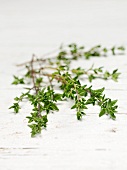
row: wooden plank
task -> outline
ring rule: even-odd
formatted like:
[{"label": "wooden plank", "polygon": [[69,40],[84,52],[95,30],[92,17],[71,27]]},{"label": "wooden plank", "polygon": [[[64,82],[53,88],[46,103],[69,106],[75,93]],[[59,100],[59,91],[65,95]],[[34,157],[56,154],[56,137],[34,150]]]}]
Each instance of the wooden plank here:
[{"label": "wooden plank", "polygon": [[[93,0],[95,1],[79,0],[67,1],[49,0],[45,1],[43,0],[33,1],[0,0],[0,46],[0,96],[0,118],[0,168],[3,170],[32,170],[36,169],[55,170],[79,170],[83,169],[94,170],[127,170],[127,165],[126,161],[127,157],[127,108],[127,99],[126,95],[127,91],[127,72],[126,68],[127,64],[127,59],[126,55],[120,56],[112,56],[92,59],[87,61],[81,60],[73,63],[73,67],[81,66],[88,69],[94,63],[95,67],[104,66],[104,68],[111,71],[118,68],[121,73],[119,81],[116,83],[110,80],[106,81],[101,80],[93,81],[93,88],[99,88],[104,86],[106,89],[105,93],[109,98],[118,99],[118,112],[116,122],[105,116],[101,118],[98,117],[99,107],[90,107],[86,112],[87,114],[82,121],[77,121],[76,116],[74,111],[70,109],[71,103],[66,102],[60,106],[60,112],[49,115],[49,120],[47,130],[43,130],[41,135],[39,135],[35,138],[30,138],[30,130],[27,124],[26,116],[30,114],[31,108],[27,102],[22,105],[22,111],[18,114],[12,113],[8,108],[13,101],[14,97],[22,92],[21,86],[15,87],[11,85],[12,79],[12,75],[21,73],[22,69],[15,67],[16,64],[31,59],[32,54],[35,53],[40,56],[57,48],[62,43],[68,43],[75,42],[89,47],[98,44],[103,44],[104,46],[121,45],[127,46],[126,32],[127,28],[127,12],[126,8],[127,4],[126,0],[116,1],[111,0],[109,1]],[[82,82],[90,84],[85,78]]]}]

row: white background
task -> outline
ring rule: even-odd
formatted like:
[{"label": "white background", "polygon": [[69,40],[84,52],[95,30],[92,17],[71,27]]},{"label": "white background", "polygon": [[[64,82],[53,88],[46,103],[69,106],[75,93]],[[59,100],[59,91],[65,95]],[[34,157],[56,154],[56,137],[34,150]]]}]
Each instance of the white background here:
[{"label": "white background", "polygon": [[56,48],[62,43],[68,44],[74,42],[86,46],[92,46],[97,44],[101,44],[105,46],[119,45],[123,45],[127,47],[127,0],[50,0],[0,0],[0,166],[1,170],[32,170],[36,169],[55,170],[109,170],[122,170],[127,169],[127,109],[127,99],[126,95],[127,91],[127,73],[126,69],[127,65],[127,56],[109,56],[109,58],[105,58],[93,59],[89,61],[81,61],[77,64],[81,66],[91,66],[94,62],[96,66],[103,66],[109,70],[119,68],[121,75],[118,83],[101,81],[94,82],[93,86],[98,88],[105,86],[107,96],[118,100],[119,107],[116,121],[113,121],[104,116],[103,118],[99,118],[97,108],[90,108],[85,118],[80,122],[76,120],[75,112],[69,109],[70,105],[67,103],[61,106],[60,112],[49,115],[48,127],[46,131],[42,131],[41,135],[34,138],[30,138],[30,130],[27,126],[27,121],[25,117],[30,113],[30,108],[28,104],[24,103],[23,108],[20,113],[16,115],[11,112],[8,108],[12,103],[15,96],[20,94],[23,88],[11,86],[12,74],[17,74],[21,70],[14,65],[31,59],[31,55],[34,53],[40,56],[46,52],[49,52]]}]

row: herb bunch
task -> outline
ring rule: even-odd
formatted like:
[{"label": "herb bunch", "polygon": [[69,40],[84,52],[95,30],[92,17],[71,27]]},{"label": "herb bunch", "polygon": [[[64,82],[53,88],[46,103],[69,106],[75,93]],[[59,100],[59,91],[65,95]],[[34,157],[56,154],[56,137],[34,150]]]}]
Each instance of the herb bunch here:
[{"label": "herb bunch", "polygon": [[[86,50],[84,46],[78,46],[74,43],[66,46],[61,46],[58,50],[48,54],[43,57],[39,58],[33,54],[31,61],[26,62],[18,65],[19,66],[23,66],[26,71],[23,76],[14,76],[13,85],[21,84],[26,91],[19,96],[14,98],[15,102],[13,104],[9,109],[13,109],[16,114],[21,109],[20,104],[23,100],[27,100],[33,107],[31,112],[29,116],[27,116],[28,121],[28,125],[31,129],[31,136],[35,136],[36,134],[40,133],[42,129],[46,128],[48,120],[48,115],[50,112],[59,111],[57,104],[57,102],[67,100],[71,100],[74,102],[70,109],[75,109],[76,115],[78,120],[81,120],[85,114],[85,110],[88,109],[88,105],[99,105],[100,109],[99,117],[106,115],[110,116],[110,118],[114,119],[116,118],[115,114],[117,111],[117,100],[112,100],[106,97],[104,93],[104,87],[100,89],[94,89],[86,84],[81,84],[81,77],[84,76],[91,82],[95,79],[100,78],[106,80],[111,79],[117,81],[120,74],[117,69],[113,70],[112,72],[104,71],[103,67],[96,68],[92,65],[89,69],[85,69],[80,67],[76,68],[72,68],[72,62],[81,58],[87,60],[93,57],[97,57],[108,56],[108,54],[116,55],[117,54],[123,54],[125,49],[124,47],[113,47],[109,49],[98,45]],[[52,57],[48,57],[48,55],[52,55]]]}]

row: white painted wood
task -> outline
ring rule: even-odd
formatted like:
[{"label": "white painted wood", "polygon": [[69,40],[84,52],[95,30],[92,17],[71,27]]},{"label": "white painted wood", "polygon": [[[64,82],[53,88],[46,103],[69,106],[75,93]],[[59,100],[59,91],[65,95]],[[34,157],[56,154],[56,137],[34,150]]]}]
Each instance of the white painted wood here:
[{"label": "white painted wood", "polygon": [[48,129],[41,132],[43,133],[35,138],[30,137],[30,130],[27,126],[27,121],[25,117],[30,113],[30,106],[25,102],[22,110],[19,115],[11,113],[8,108],[13,101],[13,98],[21,93],[22,87],[11,87],[12,75],[20,72],[20,69],[15,67],[16,64],[30,59],[33,52],[39,56],[56,48],[62,43],[69,43],[74,42],[85,45],[91,46],[99,43],[110,47],[112,45],[125,45],[127,48],[127,40],[126,36],[127,30],[127,0],[112,0],[108,1],[104,0],[74,0],[66,1],[58,0],[50,1],[39,0],[37,1],[33,0],[29,1],[24,0],[20,1],[12,0],[0,0],[0,170],[35,170],[33,169],[57,170],[127,170],[127,165],[126,161],[127,157],[127,85],[127,56],[111,56],[108,58],[95,58],[89,61],[81,61],[73,64],[81,66],[88,67],[95,63],[95,66],[104,66],[106,69],[111,70],[118,68],[122,74],[120,77],[119,82],[115,83],[111,81],[106,82],[101,80],[92,82],[94,88],[106,87],[106,95],[114,99],[118,99],[119,107],[116,121],[111,120],[105,116],[101,118],[98,117],[98,108],[91,107],[87,112],[87,116],[81,121],[76,120],[75,112],[69,109],[69,102],[60,106],[60,112],[49,115]]}]

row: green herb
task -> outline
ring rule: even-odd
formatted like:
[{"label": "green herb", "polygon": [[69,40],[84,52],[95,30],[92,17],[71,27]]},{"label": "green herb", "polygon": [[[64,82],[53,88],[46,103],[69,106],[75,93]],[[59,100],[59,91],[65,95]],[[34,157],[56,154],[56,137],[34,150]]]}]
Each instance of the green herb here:
[{"label": "green herb", "polygon": [[26,84],[24,82],[24,78],[19,78],[16,76],[12,76],[14,77],[14,81],[11,83],[15,85],[22,84]]},{"label": "green herb", "polygon": [[[81,58],[84,59],[89,59],[92,57],[99,57],[106,56],[111,53],[114,55],[118,54],[118,55],[122,54],[125,49],[123,46],[117,47],[107,48],[100,45],[95,46],[86,51],[84,46],[78,46],[74,43],[67,46],[62,46],[58,49],[58,53],[54,56],[49,58],[48,56],[44,58],[37,58],[34,54],[30,61],[24,63],[17,66],[24,66],[26,73],[22,77],[14,76],[14,81],[11,83],[15,85],[23,84],[28,86],[24,89],[28,91],[13,99],[17,102],[12,103],[14,104],[8,109],[13,109],[17,114],[21,108],[20,107],[20,103],[25,100],[29,102],[33,107],[29,117],[27,116],[28,121],[28,125],[31,129],[31,136],[35,136],[36,134],[41,133],[41,130],[46,128],[48,120],[48,113],[53,112],[59,111],[57,104],[58,102],[71,99],[74,102],[70,109],[75,109],[76,115],[78,120],[81,120],[84,115],[86,110],[90,104],[100,106],[99,118],[104,115],[108,115],[110,118],[114,119],[116,118],[115,114],[117,111],[117,100],[112,100],[106,97],[104,93],[104,87],[100,89],[94,89],[86,84],[81,84],[81,78],[82,76],[88,79],[89,83],[98,78],[105,80],[111,79],[117,81],[120,74],[117,69],[116,69],[111,72],[103,69],[103,67],[96,68],[92,65],[89,69],[82,68],[80,67],[76,68],[72,68],[72,62]],[[58,87],[60,92],[56,92]],[[47,55],[51,55],[51,53],[47,54]]]}]

